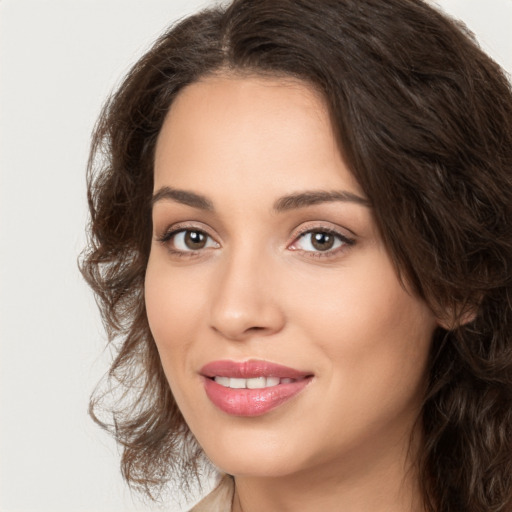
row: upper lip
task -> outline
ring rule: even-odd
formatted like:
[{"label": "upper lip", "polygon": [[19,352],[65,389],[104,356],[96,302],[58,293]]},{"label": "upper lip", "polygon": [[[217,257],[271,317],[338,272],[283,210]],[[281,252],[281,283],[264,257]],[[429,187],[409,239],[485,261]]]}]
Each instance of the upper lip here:
[{"label": "upper lip", "polygon": [[246,379],[260,377],[273,377],[297,379],[301,379],[312,375],[312,373],[298,370],[293,368],[262,360],[251,360],[240,362],[229,360],[217,360],[209,363],[202,367],[200,372],[203,376],[211,378],[216,377],[223,377],[244,378]]}]

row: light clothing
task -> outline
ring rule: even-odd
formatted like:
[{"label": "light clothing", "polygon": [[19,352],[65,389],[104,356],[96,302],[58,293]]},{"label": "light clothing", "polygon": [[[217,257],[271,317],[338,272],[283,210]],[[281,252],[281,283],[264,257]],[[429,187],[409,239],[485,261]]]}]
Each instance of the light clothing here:
[{"label": "light clothing", "polygon": [[234,481],[232,477],[228,475],[224,475],[217,486],[202,500],[191,509],[190,512],[231,512],[234,494]]}]

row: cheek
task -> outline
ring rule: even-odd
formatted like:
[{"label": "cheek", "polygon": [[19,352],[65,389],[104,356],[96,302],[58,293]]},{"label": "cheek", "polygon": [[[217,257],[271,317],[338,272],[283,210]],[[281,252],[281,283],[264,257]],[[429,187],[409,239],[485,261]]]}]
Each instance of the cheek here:
[{"label": "cheek", "polygon": [[194,341],[197,337],[196,330],[201,307],[197,300],[203,295],[183,277],[183,272],[170,272],[164,258],[154,258],[150,257],[146,273],[145,284],[145,301],[149,326],[160,357],[165,375],[174,397],[183,413],[187,411],[186,405],[192,401],[187,397],[188,387],[182,384],[191,378],[188,368],[191,349]]},{"label": "cheek", "polygon": [[[178,272],[172,273],[160,259],[150,257],[146,273],[145,284],[145,301],[149,325],[156,344],[164,365],[164,370],[168,373],[168,366],[177,364],[183,359],[175,356],[184,351],[194,338],[193,334],[203,307],[200,301],[203,294],[199,293],[195,284],[190,283],[185,274]],[[200,278],[195,282],[201,282]]]},{"label": "cheek", "polygon": [[308,287],[309,293],[302,295],[301,305],[296,304],[297,309],[294,316],[300,319],[303,330],[309,332],[319,348],[327,355],[330,362],[333,378],[346,380],[365,389],[373,387],[378,391],[386,382],[388,386],[397,387],[408,381],[409,386],[423,382],[433,332],[436,326],[433,314],[423,301],[407,292],[400,284],[393,266],[382,250],[376,250],[364,256],[364,261],[357,260],[357,265],[345,267],[313,286]]}]

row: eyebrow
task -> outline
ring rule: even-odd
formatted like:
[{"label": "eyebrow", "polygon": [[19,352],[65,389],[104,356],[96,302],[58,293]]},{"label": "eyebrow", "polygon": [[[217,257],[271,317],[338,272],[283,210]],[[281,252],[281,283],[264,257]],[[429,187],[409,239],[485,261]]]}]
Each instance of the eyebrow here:
[{"label": "eyebrow", "polygon": [[277,212],[282,212],[294,209],[302,208],[322,203],[339,201],[344,202],[352,202],[367,207],[371,207],[371,204],[369,200],[348,191],[306,191],[304,192],[298,193],[285,196],[277,200],[274,204],[274,210]]},{"label": "eyebrow", "polygon": [[203,210],[212,211],[214,210],[213,203],[204,196],[188,191],[166,187],[161,187],[153,196],[151,202],[152,206],[157,202],[163,200],[170,200],[195,208]]},{"label": "eyebrow", "polygon": [[[279,213],[295,209],[298,209],[322,203],[339,201],[344,202],[349,202],[368,207],[372,207],[370,201],[351,192],[345,191],[305,191],[284,196],[275,201],[273,208],[275,212]],[[162,200],[170,200],[195,208],[208,211],[214,211],[213,203],[209,199],[202,195],[189,191],[171,188],[166,186],[159,189],[153,196],[151,201],[152,205]]]}]

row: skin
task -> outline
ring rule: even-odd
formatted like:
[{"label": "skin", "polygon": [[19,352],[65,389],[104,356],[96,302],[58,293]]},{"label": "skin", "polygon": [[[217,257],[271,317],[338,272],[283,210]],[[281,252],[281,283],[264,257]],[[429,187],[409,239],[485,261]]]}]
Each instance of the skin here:
[{"label": "skin", "polygon": [[[158,138],[155,160],[155,194],[167,187],[205,196],[212,209],[160,193],[153,207],[154,238],[148,265],[145,290],[148,318],[169,384],[185,419],[203,449],[216,466],[235,477],[234,512],[343,510],[347,512],[421,510],[413,461],[419,437],[410,445],[424,390],[427,360],[436,318],[424,302],[401,285],[379,233],[365,195],[341,157],[324,102],[312,87],[292,79],[215,75],[186,87],[174,101]],[[224,359],[239,361],[262,359],[315,374],[309,385],[290,401],[259,417],[230,416],[215,407],[206,395],[199,371],[208,362]],[[363,200],[330,200],[276,212],[274,207],[281,197],[308,191],[345,191]],[[198,230],[209,236],[203,249],[190,250],[181,235],[161,240],[172,229]],[[304,230],[333,231],[353,241],[348,244],[336,235],[333,249],[316,249]]]}]

